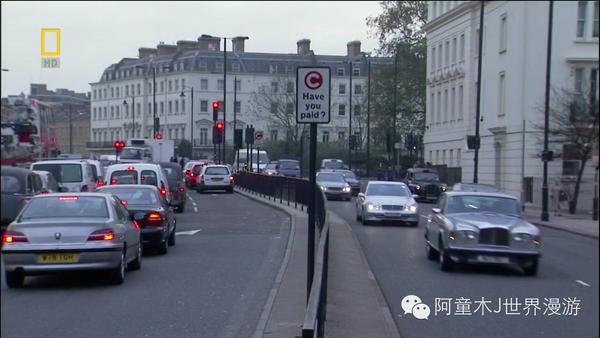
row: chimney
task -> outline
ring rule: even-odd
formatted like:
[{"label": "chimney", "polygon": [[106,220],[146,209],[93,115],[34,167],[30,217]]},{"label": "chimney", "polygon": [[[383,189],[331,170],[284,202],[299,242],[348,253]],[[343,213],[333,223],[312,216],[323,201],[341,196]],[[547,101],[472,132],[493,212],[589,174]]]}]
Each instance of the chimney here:
[{"label": "chimney", "polygon": [[309,54],[310,48],[310,40],[308,39],[302,39],[297,41],[297,54],[300,55],[305,55]]},{"label": "chimney", "polygon": [[150,48],[142,47],[138,49],[139,57],[139,59],[143,59],[152,56],[156,56],[157,54],[157,49],[153,48]]},{"label": "chimney", "polygon": [[177,49],[178,51],[191,50],[197,49],[199,45],[197,41],[184,40],[180,40],[178,41],[177,42]]},{"label": "chimney", "polygon": [[359,41],[351,41],[347,43],[347,56],[350,57],[356,57],[361,55],[361,42]]},{"label": "chimney", "polygon": [[170,55],[175,54],[177,50],[177,46],[175,45],[170,45],[162,43],[160,43],[157,47],[158,54],[159,56],[164,55]]},{"label": "chimney", "polygon": [[245,40],[248,38],[239,36],[238,37],[234,37],[232,40],[233,46],[233,52],[243,53],[245,50]]},{"label": "chimney", "polygon": [[198,45],[201,51],[220,51],[220,44],[221,38],[203,34],[198,39]]}]

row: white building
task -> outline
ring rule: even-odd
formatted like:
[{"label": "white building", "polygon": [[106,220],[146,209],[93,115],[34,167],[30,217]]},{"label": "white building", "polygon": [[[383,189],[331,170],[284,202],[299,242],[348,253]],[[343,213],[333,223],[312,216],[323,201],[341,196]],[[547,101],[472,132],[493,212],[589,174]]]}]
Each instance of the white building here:
[{"label": "white building", "polygon": [[[549,1],[485,1],[482,70],[481,111],[479,165],[479,182],[495,184],[503,190],[537,206],[541,205],[541,181],[543,164],[539,156],[543,146],[537,141],[542,135],[533,125],[543,122]],[[462,180],[469,183],[473,180],[474,151],[466,150],[465,135],[475,135],[479,20],[480,1],[429,1],[429,22],[424,28],[427,33],[428,58],[427,65],[427,128],[424,138],[425,160],[437,164],[445,164],[452,167],[462,167]],[[598,91],[598,1],[555,1],[554,5],[551,68],[551,86],[578,88],[583,81],[592,81]],[[558,158],[549,164],[549,177],[561,177],[564,182],[572,182],[580,161],[569,161],[562,157],[563,145],[551,145]],[[580,195],[578,209],[591,210],[590,196],[593,186],[584,184]],[[593,181],[594,170],[589,160],[584,179],[587,183]]]},{"label": "white building", "polygon": [[[156,48],[139,48],[139,58],[125,58],[105,70],[98,82],[91,83],[92,100],[91,109],[91,138],[88,147],[103,150],[111,149],[113,140],[135,137],[152,137],[153,123],[153,68],[156,72],[156,115],[160,120],[160,131],[165,139],[191,139],[190,126],[193,122],[194,152],[199,156],[212,158],[212,101],[223,101],[223,55],[219,38],[203,35],[196,41],[178,41],[176,45],[159,44]],[[331,124],[319,126],[319,141],[326,142],[347,138],[348,132],[349,94],[349,61],[353,61],[353,115],[366,113],[366,106],[362,108],[360,99],[366,96],[367,58],[360,50],[360,41],[352,41],[347,44],[347,56],[315,55],[310,48],[310,39],[297,41],[297,54],[281,54],[246,52],[243,38],[234,38],[232,42],[233,48],[227,52],[226,135],[228,150],[233,148],[234,106],[237,116],[236,129],[242,129],[251,123],[257,130],[262,130],[267,140],[285,140],[285,129],[271,118],[273,107],[257,107],[253,98],[261,89],[267,91],[276,102],[290,102],[285,97],[295,97],[295,74],[297,65],[311,65],[330,66],[332,71],[332,115]],[[192,108],[190,90],[194,88],[193,121],[190,112]],[[133,96],[135,96],[135,122],[131,113]],[[234,105],[234,81],[237,77],[236,101]],[[360,132],[359,128],[353,125],[354,132]],[[286,107],[295,112],[294,105]],[[135,123],[135,131],[130,127]]]}]

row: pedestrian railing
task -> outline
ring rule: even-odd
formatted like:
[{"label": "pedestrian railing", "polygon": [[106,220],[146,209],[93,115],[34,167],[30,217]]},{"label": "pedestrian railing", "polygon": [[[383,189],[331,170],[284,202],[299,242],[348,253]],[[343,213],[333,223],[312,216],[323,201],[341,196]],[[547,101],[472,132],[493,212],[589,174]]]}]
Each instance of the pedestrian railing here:
[{"label": "pedestrian railing", "polygon": [[319,338],[324,337],[326,314],[328,269],[329,225],[326,208],[326,199],[318,186],[311,186],[310,182],[306,179],[277,176],[247,172],[239,172],[233,176],[237,187],[282,204],[285,203],[290,206],[308,211],[311,191],[314,193],[315,203],[315,241],[317,245],[313,263],[314,271],[311,283],[302,329],[302,338],[315,337]]}]

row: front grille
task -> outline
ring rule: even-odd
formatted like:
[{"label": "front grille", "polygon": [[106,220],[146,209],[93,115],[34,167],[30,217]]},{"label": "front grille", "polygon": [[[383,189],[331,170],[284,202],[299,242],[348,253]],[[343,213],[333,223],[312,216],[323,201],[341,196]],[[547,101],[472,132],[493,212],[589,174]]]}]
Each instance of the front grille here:
[{"label": "front grille", "polygon": [[479,243],[482,244],[497,245],[508,246],[509,244],[510,233],[507,229],[499,228],[491,228],[485,229],[480,230],[479,235]]},{"label": "front grille", "polygon": [[434,184],[428,184],[430,185],[426,185],[424,188],[425,191],[428,196],[439,196],[441,192],[440,191],[439,186]]},{"label": "front grille", "polygon": [[328,187],[327,190],[332,191],[342,191],[342,188],[338,187]]},{"label": "front grille", "polygon": [[391,211],[399,211],[403,210],[403,206],[401,205],[382,205],[382,210]]}]

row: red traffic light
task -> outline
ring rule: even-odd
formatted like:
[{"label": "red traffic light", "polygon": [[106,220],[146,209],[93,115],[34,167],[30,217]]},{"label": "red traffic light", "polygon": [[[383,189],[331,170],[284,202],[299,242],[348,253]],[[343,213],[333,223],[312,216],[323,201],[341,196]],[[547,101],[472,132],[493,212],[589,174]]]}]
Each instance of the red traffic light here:
[{"label": "red traffic light", "polygon": [[215,125],[216,129],[219,130],[223,130],[224,128],[224,123],[221,121],[217,121]]},{"label": "red traffic light", "polygon": [[121,149],[125,147],[125,143],[122,141],[115,141],[113,144],[114,147],[118,149]]},{"label": "red traffic light", "polygon": [[155,139],[160,139],[158,140],[162,139],[162,134],[161,133],[157,133],[156,132]]},{"label": "red traffic light", "polygon": [[212,104],[213,109],[219,109],[219,105],[220,105],[219,101],[213,101]]}]

